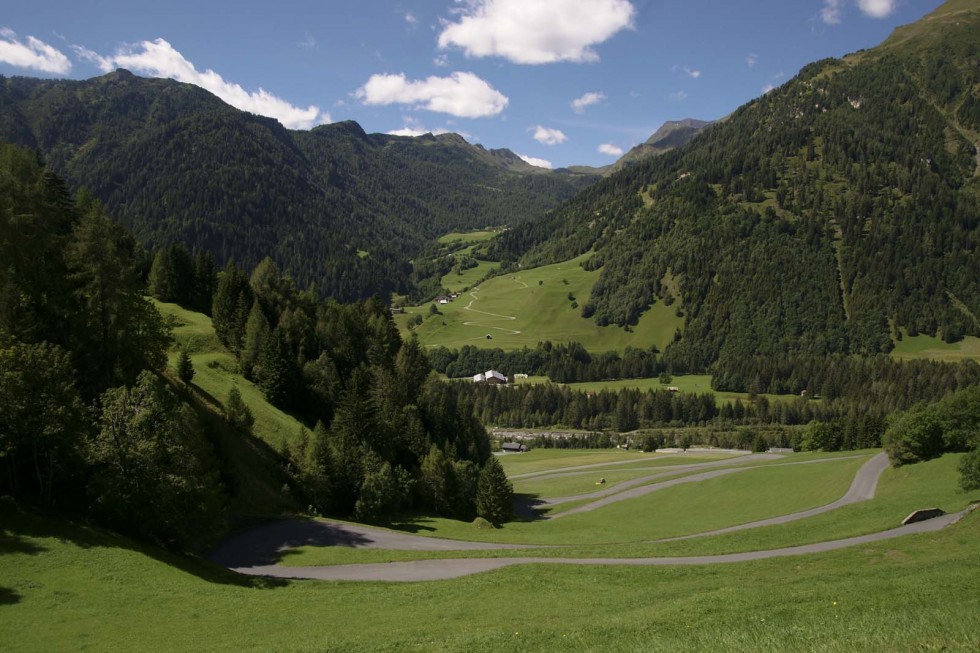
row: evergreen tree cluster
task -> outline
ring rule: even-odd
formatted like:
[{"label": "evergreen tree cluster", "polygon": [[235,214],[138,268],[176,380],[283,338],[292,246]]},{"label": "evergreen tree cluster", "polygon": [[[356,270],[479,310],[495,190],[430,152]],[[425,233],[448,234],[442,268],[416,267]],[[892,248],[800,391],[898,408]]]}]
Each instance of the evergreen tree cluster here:
[{"label": "evergreen tree cluster", "polygon": [[475,513],[478,475],[490,456],[489,438],[466,400],[455,395],[431,374],[430,362],[416,340],[402,342],[387,305],[377,297],[348,305],[321,301],[312,289],[302,291],[267,258],[248,275],[231,263],[218,278],[213,301],[213,323],[218,337],[237,357],[243,373],[257,384],[270,402],[315,426],[284,452],[312,507],[319,512],[367,520],[383,520],[404,510],[421,509],[471,519]]},{"label": "evergreen tree cluster", "polygon": [[532,349],[526,347],[508,352],[498,348],[488,349],[467,345],[458,350],[450,350],[444,347],[434,347],[427,352],[434,370],[453,378],[469,377],[491,369],[501,370],[509,374],[519,373],[546,376],[558,383],[569,383],[626,378],[648,378],[656,376],[666,369],[658,357],[656,346],[648,350],[627,346],[622,354],[615,352],[590,353],[579,343],[555,344],[545,340]]},{"label": "evergreen tree cluster", "polygon": [[61,180],[43,167],[34,154],[10,145],[0,145],[0,450],[0,492],[28,502],[93,516],[117,527],[179,548],[195,548],[207,543],[225,524],[226,503],[210,444],[197,418],[159,377],[171,339],[169,326],[143,295],[141,257],[130,234],[109,219],[102,205],[85,192],[72,199]]}]

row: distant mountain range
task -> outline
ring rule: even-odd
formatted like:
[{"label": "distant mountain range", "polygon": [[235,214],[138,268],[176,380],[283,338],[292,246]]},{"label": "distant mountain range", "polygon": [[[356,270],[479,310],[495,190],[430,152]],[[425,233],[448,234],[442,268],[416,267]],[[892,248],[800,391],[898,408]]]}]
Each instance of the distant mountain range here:
[{"label": "distant mountain range", "polygon": [[649,151],[699,130],[700,136],[665,153],[626,165],[540,220],[508,231],[492,244],[491,255],[527,267],[595,251],[587,266],[603,271],[582,311],[600,324],[634,325],[654,302],[677,306],[686,326],[666,353],[675,369],[705,369],[720,362],[758,356],[814,355],[885,352],[904,334],[928,333],[953,342],[965,334],[980,335],[980,49],[980,4],[973,0],[951,0],[921,21],[899,29],[880,47],[807,65],[792,81],[736,110],[727,120],[706,126],[695,122],[666,132],[639,149]]},{"label": "distant mountain range", "polygon": [[233,259],[249,268],[269,254],[302,285],[313,282],[326,294],[342,299],[409,290],[410,261],[436,236],[447,231],[506,224],[537,218],[597,179],[595,175],[564,170],[551,171],[529,165],[508,149],[487,150],[452,134],[416,138],[365,133],[356,122],[340,122],[305,131],[288,131],[275,120],[238,111],[199,87],[161,79],[144,79],[119,69],[102,77],[79,81],[0,77],[0,139],[33,148],[73,187],[87,186],[148,247],[178,242],[215,252],[220,264]]}]

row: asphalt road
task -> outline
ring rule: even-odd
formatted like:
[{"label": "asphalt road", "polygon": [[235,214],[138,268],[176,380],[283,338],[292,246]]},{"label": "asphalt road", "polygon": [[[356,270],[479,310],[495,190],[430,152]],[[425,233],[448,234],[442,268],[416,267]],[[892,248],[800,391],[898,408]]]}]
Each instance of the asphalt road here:
[{"label": "asphalt road", "polygon": [[[498,550],[538,548],[533,545],[506,544],[438,539],[357,524],[307,520],[283,520],[270,523],[226,539],[209,557],[212,561],[243,574],[298,579],[370,581],[420,581],[449,579],[519,564],[635,565],[640,566],[697,565],[730,563],[822,552],[918,533],[938,530],[960,518],[965,513],[957,513],[873,534],[793,547],[711,556],[642,558],[535,558],[530,557],[446,559],[388,563],[306,567],[288,567],[277,564],[283,551],[305,545],[421,551]],[[873,498],[879,478],[889,464],[884,453],[874,456],[859,469],[848,491],[841,499],[821,507],[768,519],[672,539],[687,539],[794,521]],[[581,507],[592,509],[682,482],[690,482],[754,468],[750,467],[714,470],[657,484],[628,489]],[[812,464],[829,460],[819,459],[796,464]]]},{"label": "asphalt road", "polygon": [[957,513],[877,533],[827,542],[768,550],[708,556],[637,558],[537,558],[528,557],[469,559],[451,559],[369,564],[303,567],[286,567],[273,564],[268,565],[232,568],[240,573],[281,578],[345,581],[372,581],[395,582],[445,580],[521,564],[621,565],[634,566],[680,566],[734,563],[823,552],[890,539],[910,534],[937,531],[960,518],[965,513]]}]

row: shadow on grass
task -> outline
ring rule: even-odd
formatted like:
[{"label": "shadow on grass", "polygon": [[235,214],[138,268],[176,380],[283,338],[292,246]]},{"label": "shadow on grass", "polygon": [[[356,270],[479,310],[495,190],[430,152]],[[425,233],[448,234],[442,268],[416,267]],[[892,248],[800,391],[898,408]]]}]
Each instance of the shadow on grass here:
[{"label": "shadow on grass", "polygon": [[8,588],[0,587],[0,605],[10,605],[18,603],[22,598],[20,594],[13,590]]},{"label": "shadow on grass", "polygon": [[540,521],[545,519],[545,515],[542,509],[545,504],[544,500],[541,499],[539,494],[527,493],[515,493],[514,498],[514,515],[516,521],[529,522]]},{"label": "shadow on grass", "polygon": [[18,505],[0,505],[0,521],[5,522],[4,530],[0,536],[0,553],[38,555],[46,552],[48,548],[25,539],[53,539],[84,549],[104,547],[133,551],[207,582],[245,587],[263,588],[287,585],[287,581],[251,578],[240,575],[197,556],[174,552],[152,544],[140,542],[115,533],[55,515],[40,515]]},{"label": "shadow on grass", "polygon": [[373,541],[368,537],[345,528],[342,524],[327,523],[313,520],[287,519],[274,521],[227,538],[208,557],[211,561],[224,567],[235,568],[263,567],[278,564],[288,550],[304,546],[335,546],[356,548],[366,546]]},{"label": "shadow on grass", "polygon": [[433,532],[437,529],[433,527],[424,525],[413,520],[418,519],[424,519],[424,517],[417,518],[404,518],[396,522],[391,522],[385,525],[389,529],[415,534],[422,532]]}]

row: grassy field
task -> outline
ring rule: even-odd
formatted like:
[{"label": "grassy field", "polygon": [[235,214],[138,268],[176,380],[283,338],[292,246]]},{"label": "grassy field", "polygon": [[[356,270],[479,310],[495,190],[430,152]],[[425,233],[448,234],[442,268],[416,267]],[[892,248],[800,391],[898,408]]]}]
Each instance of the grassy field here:
[{"label": "grassy field", "polygon": [[467,345],[482,347],[498,347],[507,350],[536,346],[538,342],[548,340],[558,343],[578,341],[591,351],[622,351],[627,345],[648,348],[653,345],[663,348],[670,342],[676,329],[683,327],[683,319],[675,316],[675,308],[658,303],[643,315],[638,325],[628,332],[616,326],[598,327],[592,320],[581,318],[580,308],[573,308],[569,294],[580,304],[585,303],[599,275],[599,271],[587,272],[579,265],[589,254],[565,262],[492,278],[449,304],[438,307],[442,314],[429,317],[429,305],[409,308],[395,319],[404,335],[408,333],[407,321],[415,313],[421,313],[426,320],[414,330],[424,345],[457,348]]},{"label": "grassy field", "polygon": [[980,361],[980,338],[968,336],[956,343],[945,343],[940,338],[924,335],[910,337],[903,331],[903,338],[895,343],[895,347],[891,353],[892,357],[901,360],[925,359],[952,362],[963,360],[975,360]]},{"label": "grassy field", "polygon": [[465,270],[458,274],[452,271],[442,277],[441,283],[442,287],[452,292],[461,292],[465,289],[469,289],[482,279],[497,263],[488,261],[478,260],[478,266]]},{"label": "grassy field", "polygon": [[476,530],[468,523],[442,518],[422,517],[410,522],[415,529],[421,527],[429,536],[499,542],[558,545],[608,544],[653,540],[720,528],[802,510],[831,502],[844,494],[864,459],[842,459],[836,462],[793,466],[766,466],[700,482],[671,487],[637,498],[612,504],[591,512],[571,515],[552,521],[511,522],[499,530]]},{"label": "grassy field", "polygon": [[485,242],[491,239],[500,233],[499,230],[478,230],[480,231],[462,232],[453,232],[445,234],[437,239],[438,243],[447,245],[456,243],[469,244]]},{"label": "grassy field", "polygon": [[174,331],[175,345],[170,354],[170,365],[174,366],[180,347],[187,346],[196,372],[192,383],[215,403],[223,405],[231,388],[237,387],[243,399],[253,413],[255,420],[253,431],[260,438],[277,449],[283,440],[290,440],[296,437],[302,425],[295,418],[268,404],[260,390],[238,373],[237,362],[231,353],[226,350],[215,335],[210,318],[205,315],[184,309],[175,304],[153,301],[154,305],[164,316],[172,316],[177,325]]},{"label": "grassy field", "polygon": [[[954,454],[916,465],[887,470],[881,479],[874,499],[795,522],[682,541],[655,543],[641,541],[564,546],[513,551],[423,552],[389,551],[373,549],[302,547],[285,552],[282,564],[291,565],[347,564],[429,559],[437,557],[504,557],[515,555],[534,557],[635,557],[709,555],[770,549],[845,538],[889,529],[899,525],[902,519],[914,510],[927,506],[940,508],[950,513],[960,511],[972,502],[980,501],[980,492],[965,493],[958,488],[956,468],[962,455]],[[796,454],[792,460],[814,460],[814,454]],[[464,532],[468,525],[461,525],[460,532]]]},{"label": "grassy field", "polygon": [[[980,605],[980,514],[942,531],[817,555],[706,567],[651,567],[526,565],[454,580],[418,583],[279,582],[245,579],[198,560],[177,556],[99,530],[24,513],[8,505],[0,506],[0,631],[5,652],[85,650],[108,651],[530,651],[816,651],[977,650],[980,640],[976,626]],[[897,487],[911,479],[891,478]]]}]

